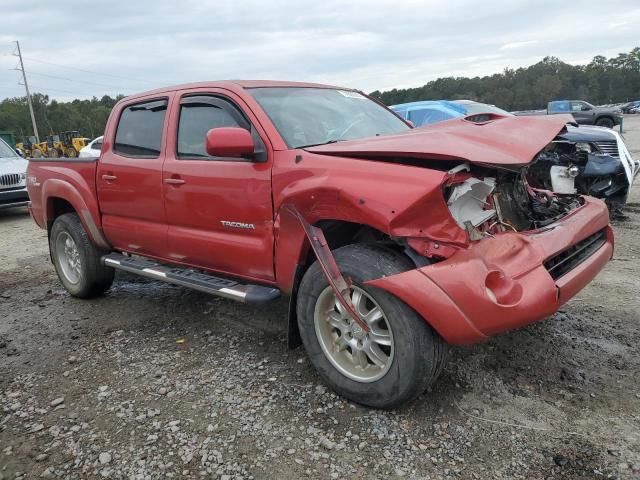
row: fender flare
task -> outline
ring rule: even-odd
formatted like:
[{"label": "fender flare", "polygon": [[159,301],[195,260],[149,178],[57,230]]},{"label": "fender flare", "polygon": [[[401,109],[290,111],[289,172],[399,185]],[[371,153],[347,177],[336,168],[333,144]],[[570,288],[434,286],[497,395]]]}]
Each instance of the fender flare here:
[{"label": "fender flare", "polygon": [[48,225],[49,221],[53,219],[52,205],[51,198],[59,198],[69,202],[79,216],[81,222],[92,242],[101,248],[110,250],[111,246],[103,234],[100,221],[100,217],[98,205],[95,201],[88,205],[84,198],[94,198],[94,193],[87,189],[84,196],[80,193],[76,187],[66,180],[52,178],[45,181],[42,187],[41,194],[41,203],[44,207],[42,212],[44,225]]}]

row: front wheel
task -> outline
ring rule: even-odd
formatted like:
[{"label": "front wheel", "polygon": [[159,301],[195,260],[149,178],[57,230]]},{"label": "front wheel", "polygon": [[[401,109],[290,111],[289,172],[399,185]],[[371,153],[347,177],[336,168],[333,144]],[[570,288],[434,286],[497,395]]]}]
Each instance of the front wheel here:
[{"label": "front wheel", "polygon": [[614,122],[611,118],[605,117],[604,118],[598,119],[595,126],[599,126],[609,128],[613,128],[614,126]]},{"label": "front wheel", "polygon": [[382,290],[365,285],[366,281],[402,272],[415,267],[406,258],[394,252],[374,246],[357,244],[339,248],[333,254],[345,278],[351,278],[351,300],[359,315],[371,329],[368,333],[352,320],[336,297],[317,261],[308,269],[300,284],[297,303],[298,326],[306,352],[325,382],[341,395],[360,404],[378,408],[392,408],[415,398],[436,380],[445,362],[446,344],[416,312],[396,297]]},{"label": "front wheel", "polygon": [[110,287],[113,281],[114,269],[102,265],[101,258],[106,252],[101,251],[90,241],[84,228],[78,217],[75,213],[68,213],[57,217],[51,228],[49,241],[52,260],[59,278],[66,290],[73,296],[80,298],[89,298],[100,295]]}]

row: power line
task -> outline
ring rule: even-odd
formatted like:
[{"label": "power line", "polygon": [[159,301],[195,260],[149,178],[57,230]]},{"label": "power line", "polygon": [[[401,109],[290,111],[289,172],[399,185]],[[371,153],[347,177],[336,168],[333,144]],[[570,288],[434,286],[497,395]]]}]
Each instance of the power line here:
[{"label": "power line", "polygon": [[[45,87],[37,85],[31,84],[31,87],[37,89],[44,91],[50,91],[50,90],[79,95],[78,91],[73,91],[56,88],[49,87]],[[17,84],[21,85],[25,84],[19,83]]]},{"label": "power line", "polygon": [[35,72],[31,71],[29,75],[34,75],[39,76],[56,79],[79,83],[99,86],[120,89],[125,90],[129,90],[129,87],[117,86],[113,85],[94,82],[82,80],[78,80],[66,77],[63,77]]},{"label": "power line", "polygon": [[153,83],[151,81],[122,76],[116,75],[84,69],[76,67],[49,62],[27,57],[22,57],[26,60],[33,62],[50,65],[82,72],[87,73],[110,77],[146,83]]}]

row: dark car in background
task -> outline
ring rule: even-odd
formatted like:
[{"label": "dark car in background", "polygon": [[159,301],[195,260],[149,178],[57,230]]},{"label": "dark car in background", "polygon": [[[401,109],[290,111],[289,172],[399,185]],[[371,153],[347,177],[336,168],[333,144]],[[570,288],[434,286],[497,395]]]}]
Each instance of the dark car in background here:
[{"label": "dark car in background", "polygon": [[[528,180],[532,185],[559,193],[579,193],[605,199],[613,215],[618,215],[620,206],[626,202],[631,185],[640,168],[640,163],[633,159],[620,134],[608,128],[593,126],[579,126],[568,124],[565,132],[558,135],[552,143],[539,154],[537,160],[529,168]],[[411,121],[418,127],[454,118],[465,117],[471,118],[476,122],[488,121],[514,115],[495,106],[467,100],[445,101],[447,100],[404,103],[389,107],[403,118]]]},{"label": "dark car in background", "polygon": [[518,111],[512,113],[519,116],[540,115],[571,114],[579,125],[592,125],[610,128],[620,124],[622,117],[622,110],[617,106],[595,106],[583,100],[558,100],[549,102],[546,110]]},{"label": "dark car in background", "polygon": [[626,104],[621,107],[622,112],[627,114],[632,113],[637,113],[640,108],[640,100],[635,100],[637,101],[632,101]]}]

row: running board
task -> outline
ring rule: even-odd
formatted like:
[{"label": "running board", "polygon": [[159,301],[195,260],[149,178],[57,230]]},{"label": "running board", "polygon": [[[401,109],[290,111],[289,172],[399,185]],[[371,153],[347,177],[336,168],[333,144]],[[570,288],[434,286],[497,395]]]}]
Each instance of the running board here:
[{"label": "running board", "polygon": [[164,282],[194,289],[199,291],[250,304],[263,303],[277,298],[281,295],[279,289],[255,284],[244,284],[191,269],[177,267],[152,261],[138,257],[131,257],[116,253],[106,255],[101,258],[103,265]]}]

